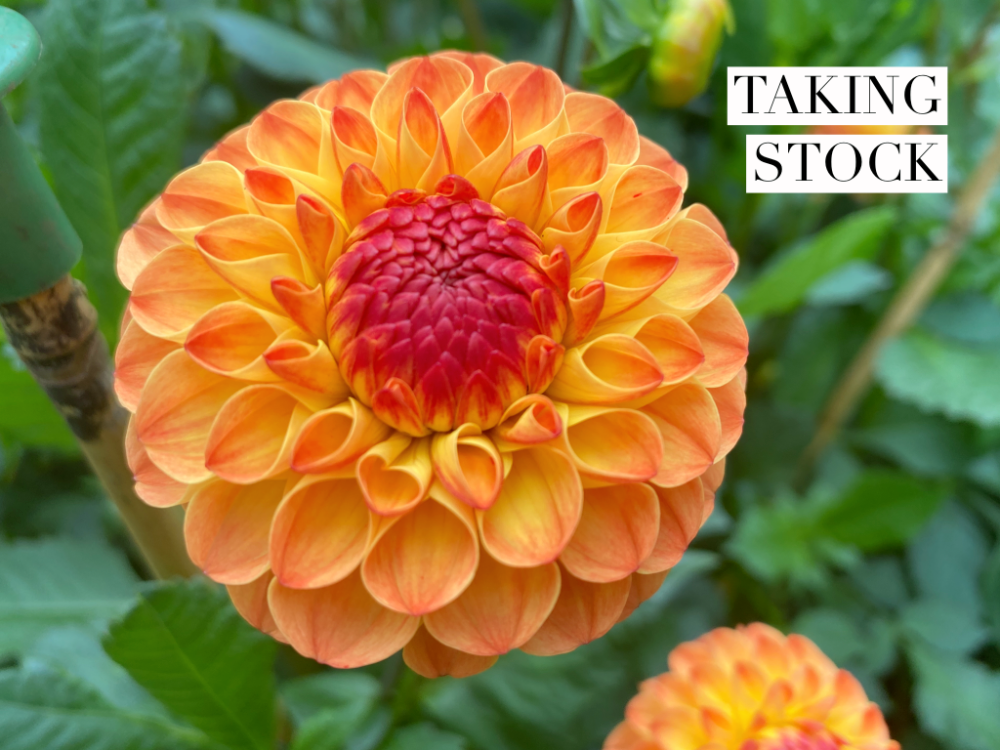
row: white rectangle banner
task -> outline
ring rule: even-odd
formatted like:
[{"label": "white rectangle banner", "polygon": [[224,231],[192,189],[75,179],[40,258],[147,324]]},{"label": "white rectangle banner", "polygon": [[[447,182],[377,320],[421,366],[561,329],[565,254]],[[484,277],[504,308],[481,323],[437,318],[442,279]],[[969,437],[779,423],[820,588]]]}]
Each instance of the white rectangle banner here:
[{"label": "white rectangle banner", "polygon": [[727,72],[728,125],[947,125],[948,67],[832,67],[728,67]]},{"label": "white rectangle banner", "polygon": [[948,193],[947,135],[799,135],[746,135],[746,193]]}]

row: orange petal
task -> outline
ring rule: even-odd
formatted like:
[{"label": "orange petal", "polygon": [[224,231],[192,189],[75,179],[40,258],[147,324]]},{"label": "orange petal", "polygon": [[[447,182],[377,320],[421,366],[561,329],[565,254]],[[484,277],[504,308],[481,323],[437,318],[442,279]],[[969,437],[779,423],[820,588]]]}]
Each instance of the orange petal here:
[{"label": "orange petal", "polygon": [[530,341],[525,354],[525,369],[527,376],[527,387],[530,392],[542,392],[548,388],[561,368],[564,360],[564,347],[546,335],[537,335]]},{"label": "orange petal", "polygon": [[743,320],[735,306],[727,295],[722,294],[718,296],[688,322],[700,340],[705,354],[705,362],[697,373],[698,380],[708,388],[718,387],[730,381],[742,368],[748,356],[748,334]]},{"label": "orange petal", "polygon": [[721,444],[722,429],[719,414],[711,395],[703,386],[695,383],[686,383],[674,388],[662,397],[642,408],[643,412],[653,418],[662,433],[664,448],[664,458],[658,474],[652,481],[657,485],[665,487],[675,487],[698,476],[714,463]]},{"label": "orange petal", "polygon": [[655,315],[625,319],[631,316],[620,316],[595,329],[595,335],[612,332],[633,336],[651,352],[664,375],[663,385],[678,383],[701,371],[705,358],[698,335],[682,318],[672,314],[662,313]]},{"label": "orange petal", "polygon": [[654,548],[660,523],[659,506],[655,492],[648,484],[633,483],[585,490],[583,512],[575,533],[560,557],[562,563],[570,573],[581,579],[597,583],[604,583],[621,580],[639,569]]},{"label": "orange petal", "polygon": [[493,656],[505,653],[526,643],[539,629],[552,611],[559,594],[560,578],[558,566],[553,563],[531,568],[510,568],[483,554],[474,580],[458,599],[441,609],[424,616],[424,623],[431,636],[445,645],[466,653],[481,656]]},{"label": "orange petal", "polygon": [[724,479],[726,459],[721,458],[705,471],[701,478],[705,487],[706,491],[715,493],[721,485]]},{"label": "orange petal", "polygon": [[295,241],[285,228],[276,222],[262,216],[249,215],[226,218],[215,222],[198,233],[194,241],[210,266],[234,287],[265,306],[277,312],[282,310],[271,289],[271,279],[280,275],[303,279],[303,265]]},{"label": "orange petal", "polygon": [[359,574],[355,573],[344,580],[322,589],[299,590],[284,587],[275,579],[269,588],[269,602],[275,621],[292,646],[303,655],[339,669],[355,668],[381,661],[402,648],[412,638],[420,624],[421,619],[394,612],[377,603],[365,589]]},{"label": "orange petal", "polygon": [[605,300],[600,319],[605,320],[637,306],[656,292],[672,276],[679,264],[678,258],[671,251],[659,244],[646,241],[635,241],[625,243],[579,271],[575,278],[601,278],[605,286]]},{"label": "orange petal", "polygon": [[393,610],[418,616],[437,610],[451,602],[467,588],[475,575],[479,559],[479,551],[474,520],[470,510],[456,516],[451,509],[431,498],[404,515],[391,520],[382,520],[378,535],[361,568],[363,579],[368,590],[379,602]]},{"label": "orange petal", "polygon": [[136,321],[132,321],[126,326],[115,353],[115,377],[114,384],[115,392],[123,406],[134,413],[139,402],[142,390],[151,371],[165,356],[179,348],[177,343],[150,335]]},{"label": "orange petal", "polygon": [[578,265],[588,253],[598,235],[601,220],[603,201],[597,192],[589,192],[572,199],[561,207],[550,217],[541,233],[541,238],[546,249],[550,252],[559,246],[563,246],[569,255],[571,262],[574,266]]},{"label": "orange petal", "polygon": [[660,750],[661,745],[643,730],[630,721],[623,721],[615,727],[604,741],[603,750]]},{"label": "orange petal", "polygon": [[688,218],[681,218],[664,229],[655,240],[665,245],[678,257],[677,270],[656,293],[658,297],[673,307],[686,310],[702,308],[721,292],[736,273],[738,258],[726,241],[708,226]]},{"label": "orange petal", "polygon": [[431,446],[431,455],[436,476],[448,491],[473,508],[484,510],[490,508],[498,498],[503,480],[503,463],[499,452],[490,439],[482,434],[478,428],[470,424],[466,424],[449,433],[439,433],[434,435]]},{"label": "orange petal", "polygon": [[497,386],[480,370],[476,370],[466,381],[462,391],[457,401],[454,419],[456,424],[471,424],[482,430],[490,429],[498,423],[503,413],[503,405]]},{"label": "orange petal", "polygon": [[136,494],[146,503],[155,507],[170,507],[181,503],[188,488],[187,484],[178,481],[168,476],[150,460],[135,431],[135,418],[131,417],[128,422],[125,439],[126,460],[136,482]]},{"label": "orange petal", "polygon": [[485,77],[491,71],[504,65],[502,61],[488,54],[482,53],[473,53],[456,50],[445,50],[431,54],[434,57],[446,57],[465,64],[473,73],[474,77],[472,89],[474,94],[479,94],[483,92],[485,85]]},{"label": "orange petal", "polygon": [[336,363],[325,342],[320,341],[316,344],[310,344],[296,339],[288,339],[274,343],[263,355],[263,359],[270,371],[285,381],[297,386],[323,394],[334,403],[340,402],[349,396],[350,392],[340,373]]},{"label": "orange petal", "polygon": [[275,221],[285,228],[301,248],[304,244],[299,227],[296,206],[297,194],[303,190],[284,174],[276,169],[269,167],[256,167],[245,172],[244,176],[245,190],[253,202],[257,213]]},{"label": "orange petal", "polygon": [[305,195],[299,195],[296,201],[296,213],[299,231],[303,241],[305,254],[316,275],[317,279],[321,281],[325,279],[332,264],[342,251],[346,234],[345,229],[340,219],[333,214],[327,206],[318,200]]},{"label": "orange petal", "polygon": [[696,221],[705,225],[728,243],[729,242],[726,230],[716,216],[705,206],[699,203],[695,203],[687,207],[682,213],[684,217]]},{"label": "orange petal", "polygon": [[375,393],[372,399],[372,409],[381,421],[394,428],[411,436],[418,437],[428,434],[429,431],[421,414],[421,408],[413,391],[408,384],[399,378],[389,378],[384,387]]},{"label": "orange petal", "polygon": [[288,316],[304,331],[319,339],[325,339],[325,325],[326,309],[322,285],[309,287],[300,280],[288,277],[276,277],[271,279],[271,290],[276,300]]},{"label": "orange petal", "polygon": [[539,394],[529,394],[511,404],[504,413],[501,421],[491,433],[491,438],[501,450],[510,451],[556,439],[563,432],[563,421],[551,400],[546,396]]},{"label": "orange petal", "polygon": [[378,210],[384,207],[388,196],[388,192],[382,182],[373,171],[360,164],[356,163],[350,165],[344,173],[341,195],[341,200],[343,205],[349,228],[357,227],[363,220]]},{"label": "orange petal", "polygon": [[116,259],[116,268],[118,276],[124,286],[131,291],[136,278],[148,262],[166,248],[177,244],[177,239],[171,232],[161,226],[156,217],[157,201],[154,201],[142,211],[138,219],[122,237],[118,247]]},{"label": "orange petal", "polygon": [[389,76],[383,72],[372,70],[358,70],[346,74],[339,79],[311,89],[311,97],[304,94],[299,98],[311,101],[321,108],[330,111],[336,106],[350,107],[367,115],[370,111],[373,99],[384,85]]},{"label": "orange petal", "polygon": [[498,656],[479,656],[466,653],[446,646],[435,639],[429,634],[425,627],[421,627],[403,649],[403,659],[407,666],[419,675],[429,679],[445,676],[460,678],[468,677],[484,671],[496,663]]},{"label": "orange petal", "polygon": [[708,389],[718,411],[721,423],[721,436],[717,459],[723,457],[733,449],[741,436],[744,422],[744,413],[746,406],[745,381],[738,375],[727,383],[717,388]]},{"label": "orange petal", "polygon": [[663,445],[658,426],[648,417],[635,409],[579,406],[556,404],[563,421],[567,427],[561,440],[562,447],[571,458],[578,472],[588,478],[611,483],[647,481],[657,474],[663,457]]},{"label": "orange petal", "polygon": [[525,62],[516,62],[493,70],[485,77],[485,91],[503,93],[510,103],[515,144],[513,149],[517,152],[534,145],[547,146],[552,140],[568,131],[568,124],[564,110],[565,91],[559,77],[551,70]]},{"label": "orange petal", "polygon": [[314,414],[303,424],[293,448],[291,462],[293,469],[301,473],[323,473],[340,468],[352,462],[370,448],[389,436],[390,429],[367,408],[354,399],[350,397],[346,402]]},{"label": "orange petal", "polygon": [[512,467],[503,481],[499,498],[489,510],[477,512],[482,543],[490,555],[507,565],[522,567],[541,565],[556,559],[565,547],[578,524],[583,502],[583,493],[579,477],[570,460],[562,453],[547,447],[537,447],[511,453]]},{"label": "orange petal", "polygon": [[677,212],[683,199],[683,191],[676,181],[666,173],[652,167],[639,165],[627,168],[618,181],[609,188],[609,182],[605,182],[605,188],[602,192],[606,207],[605,221],[591,251],[591,258],[599,258],[628,241],[652,240]]},{"label": "orange petal", "polygon": [[552,398],[572,403],[602,405],[619,403],[638,398],[656,389],[664,379],[655,358],[646,347],[631,337],[620,334],[608,334],[567,350],[563,364],[546,393]]},{"label": "orange petal", "polygon": [[445,176],[453,171],[450,150],[441,120],[430,98],[419,89],[412,89],[405,95],[402,115],[399,126],[397,165],[400,187],[430,190]]},{"label": "orange petal", "polygon": [[291,323],[287,318],[267,312],[242,301],[235,301],[221,304],[211,309],[196,322],[185,339],[184,348],[192,359],[207,370],[238,379],[260,382],[272,382],[279,379],[265,364],[263,354],[280,335],[292,328]]},{"label": "orange petal", "polygon": [[231,165],[220,160],[199,164],[180,173],[168,184],[156,205],[156,216],[159,223],[186,244],[192,244],[195,235],[208,224],[226,217],[248,213],[241,172]]},{"label": "orange petal", "polygon": [[674,178],[677,183],[686,191],[688,184],[688,174],[686,169],[670,155],[668,151],[648,138],[640,135],[639,139],[640,145],[639,154],[635,164],[647,165],[659,169]]},{"label": "orange petal", "polygon": [[249,126],[243,125],[229,132],[211,149],[202,156],[202,162],[219,161],[226,162],[242,172],[257,165],[256,161],[247,148],[246,142]]},{"label": "orange petal", "polygon": [[372,520],[357,483],[352,479],[338,479],[321,476],[304,477],[286,496],[275,513],[269,541],[269,552],[272,569],[283,586],[299,589],[320,588],[344,579],[361,564],[372,530]]},{"label": "orange petal", "polygon": [[408,512],[425,498],[433,478],[433,467],[431,462],[429,441],[425,439],[414,440],[408,435],[397,432],[368,450],[358,461],[356,475],[366,502],[371,511],[381,516],[395,516]]},{"label": "orange petal", "polygon": [[247,148],[259,163],[276,168],[329,200],[336,198],[335,192],[337,171],[330,131],[320,108],[309,102],[290,100],[280,100],[270,105],[258,114],[251,123],[247,138]]},{"label": "orange petal", "polygon": [[572,133],[557,138],[546,149],[549,161],[548,185],[554,210],[558,210],[570,200],[581,194],[598,190],[608,171],[608,146],[600,137],[584,133]]},{"label": "orange petal", "polygon": [[336,157],[342,173],[351,163],[358,163],[370,169],[374,166],[378,145],[377,133],[373,124],[362,112],[337,105],[332,112],[332,133]]},{"label": "orange petal", "polygon": [[707,518],[714,504],[710,495],[706,496],[700,479],[696,478],[684,484],[671,488],[654,487],[660,507],[660,525],[654,549],[638,571],[645,574],[665,572],[677,564]]},{"label": "orange petal", "polygon": [[273,578],[273,574],[269,570],[254,581],[244,584],[227,586],[227,590],[237,611],[252,626],[282,642],[287,642],[278,628],[270,611],[267,599],[268,588]]},{"label": "orange petal", "polygon": [[509,103],[502,93],[482,93],[470,100],[463,110],[462,119],[453,154],[457,173],[465,176],[473,185],[483,200],[490,200],[498,179],[513,157],[513,133]]},{"label": "orange petal", "polygon": [[518,219],[534,229],[539,218],[551,214],[547,190],[548,162],[545,149],[540,146],[535,146],[519,152],[504,170],[497,182],[490,202],[509,216]]},{"label": "orange petal", "polygon": [[243,384],[207,371],[198,365],[181,349],[166,356],[151,372],[135,415],[136,434],[145,447],[150,459],[169,476],[181,482],[192,483],[207,479],[212,473],[205,467],[205,450],[212,424],[223,405]]},{"label": "orange petal", "polygon": [[240,298],[235,290],[209,266],[196,249],[182,245],[177,245],[163,251],[147,264],[134,283],[128,309],[135,322],[152,335],[179,342],[183,341],[190,327],[203,315],[216,306]]},{"label": "orange petal", "polygon": [[192,562],[213,580],[226,584],[246,584],[260,577],[268,568],[268,539],[272,519],[284,492],[285,480],[276,480],[261,482],[248,486],[241,486],[222,481],[212,480],[198,487],[190,494],[185,514],[184,531],[187,550]]},{"label": "orange petal", "polygon": [[567,95],[565,101],[565,108],[571,131],[575,133],[587,133],[601,138],[607,147],[610,164],[621,165],[630,165],[637,161],[640,151],[640,143],[638,131],[632,118],[612,100],[600,95],[582,92],[574,92]]},{"label": "orange petal", "polygon": [[619,622],[629,617],[639,605],[653,596],[659,589],[667,575],[667,571],[660,573],[648,574],[634,573],[631,577],[632,584],[626,604],[619,618]]},{"label": "orange petal", "polygon": [[527,653],[539,656],[550,656],[569,652],[604,635],[617,621],[626,603],[631,583],[629,576],[611,583],[593,583],[576,578],[563,569],[561,573],[561,587],[559,597],[552,612],[540,629],[521,649]]}]

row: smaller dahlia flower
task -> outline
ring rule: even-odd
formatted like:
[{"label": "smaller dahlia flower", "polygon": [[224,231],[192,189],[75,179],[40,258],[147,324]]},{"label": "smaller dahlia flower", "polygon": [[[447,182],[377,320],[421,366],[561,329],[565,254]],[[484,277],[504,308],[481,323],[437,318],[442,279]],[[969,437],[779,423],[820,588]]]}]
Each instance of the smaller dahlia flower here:
[{"label": "smaller dahlia flower", "polygon": [[625,720],[614,729],[605,742],[603,750],[901,750],[898,743],[890,739],[881,710],[869,700],[855,676],[839,668],[808,638],[795,634],[786,636],[766,624],[755,623],[734,629],[718,628],[695,640],[679,645],[668,657],[669,672],[642,682],[639,693],[626,705]]}]

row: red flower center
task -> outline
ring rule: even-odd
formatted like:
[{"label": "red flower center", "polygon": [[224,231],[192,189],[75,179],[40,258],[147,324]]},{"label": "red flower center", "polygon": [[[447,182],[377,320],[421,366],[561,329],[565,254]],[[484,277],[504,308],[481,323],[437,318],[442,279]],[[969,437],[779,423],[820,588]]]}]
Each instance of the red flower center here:
[{"label": "red flower center", "polygon": [[343,375],[357,397],[390,424],[413,434],[448,430],[470,421],[485,429],[494,426],[509,403],[539,387],[536,359],[552,359],[565,323],[565,294],[544,270],[552,265],[540,239],[526,226],[479,199],[474,187],[462,178],[450,176],[443,179],[432,196],[416,190],[399,190],[390,197],[385,207],[360,222],[345,244],[345,252],[332,267],[328,286],[330,343]]}]

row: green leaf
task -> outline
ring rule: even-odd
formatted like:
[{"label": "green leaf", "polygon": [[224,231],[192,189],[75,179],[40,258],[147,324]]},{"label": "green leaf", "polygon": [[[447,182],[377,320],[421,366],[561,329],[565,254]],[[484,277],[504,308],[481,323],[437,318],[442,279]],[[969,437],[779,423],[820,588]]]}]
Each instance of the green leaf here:
[{"label": "green leaf", "polygon": [[831,659],[839,666],[843,667],[852,660],[860,657],[865,651],[864,637],[854,620],[844,612],[834,609],[823,608],[804,611],[794,622],[789,631],[808,637]]},{"label": "green leaf", "polygon": [[995,347],[984,350],[942,339],[917,329],[887,344],[878,360],[876,368],[876,378],[885,390],[895,398],[911,403],[927,411],[940,412],[953,419],[965,419],[986,427],[1000,426],[1000,380],[995,376],[1000,369],[1000,349]]},{"label": "green leaf", "polygon": [[237,613],[223,590],[196,580],[165,585],[143,593],[137,605],[121,620],[112,625],[103,643],[107,653],[127,670],[132,677],[175,714],[205,732],[210,738],[235,750],[272,748],[274,735],[274,680],[272,669],[276,648],[273,640],[253,629]]},{"label": "green leaf", "polygon": [[106,702],[100,695],[69,675],[47,667],[0,670],[0,733],[4,750],[217,750],[218,746],[212,744],[202,733],[190,728],[181,727],[161,718],[125,711]]},{"label": "green leaf", "polygon": [[902,544],[918,532],[939,507],[945,496],[943,487],[900,473],[881,470],[870,470],[859,476],[846,492],[835,501],[825,506],[818,518],[818,523],[827,537],[840,542],[851,544],[865,551],[875,551]]},{"label": "green leaf", "polygon": [[206,13],[204,19],[228,51],[248,64],[275,79],[300,83],[319,83],[339,77],[353,70],[373,66],[371,61],[320,44],[292,30],[255,15],[236,10],[214,10]]},{"label": "green leaf", "polygon": [[119,319],[127,293],[115,277],[114,253],[120,234],[179,167],[186,114],[186,89],[182,74],[182,51],[162,14],[149,10],[144,0],[53,0],[48,6],[41,29],[45,47],[35,82],[40,94],[39,111],[42,154],[60,202],[84,243],[82,276],[101,315],[102,330],[111,342],[116,338]]},{"label": "green leaf", "polygon": [[361,672],[336,670],[294,679],[283,683],[279,691],[292,719],[298,726],[322,710],[340,713],[348,721],[352,721],[351,717],[359,717],[359,721],[367,715],[378,701],[382,690],[379,680],[372,676]]},{"label": "green leaf", "polygon": [[441,730],[431,723],[426,722],[404,727],[394,732],[384,746],[382,750],[465,750],[469,747],[466,739],[460,735]]},{"label": "green leaf", "polygon": [[622,95],[632,88],[636,80],[645,68],[650,54],[650,47],[646,45],[635,45],[611,59],[581,69],[581,76],[584,82],[590,86],[595,87],[603,95],[614,98]]},{"label": "green leaf", "polygon": [[137,586],[136,576],[121,555],[106,546],[61,539],[0,545],[0,655],[17,654],[40,635],[43,630],[53,626],[106,620],[123,612],[133,599]]},{"label": "green leaf", "polygon": [[897,217],[897,211],[888,205],[858,211],[828,226],[816,235],[800,243],[781,255],[762,271],[738,301],[738,306],[745,316],[788,312],[799,304],[816,282],[852,260],[870,260],[876,255],[884,236]]},{"label": "green leaf", "polygon": [[916,677],[914,707],[922,728],[943,741],[946,746],[966,750],[996,750],[1000,745],[1000,713],[997,709],[1000,704],[1000,675],[977,662],[961,660],[926,647],[912,646],[909,651],[911,664]]},{"label": "green leaf", "polygon": [[983,599],[986,609],[985,615],[992,627],[994,641],[1000,645],[1000,543],[994,549],[986,565],[986,569],[983,578]]},{"label": "green leaf", "polygon": [[892,275],[884,269],[868,261],[856,260],[847,263],[821,278],[808,289],[805,298],[808,303],[814,306],[829,306],[853,304],[864,301],[877,292],[890,288],[893,282]]},{"label": "green leaf", "polygon": [[920,599],[907,606],[901,613],[901,624],[904,631],[943,651],[966,654],[976,651],[989,638],[989,631],[980,621],[976,613],[948,602],[935,599]]},{"label": "green leaf", "polygon": [[1000,344],[1000,307],[984,295],[967,292],[949,295],[933,301],[920,318],[921,326],[943,338],[975,345]]},{"label": "green leaf", "polygon": [[918,590],[923,596],[944,601],[978,616],[981,611],[980,578],[988,553],[988,543],[980,523],[968,510],[954,502],[948,502],[911,543],[907,550],[908,567]]},{"label": "green leaf", "polygon": [[74,450],[76,445],[71,432],[44,392],[22,365],[11,348],[5,342],[0,357],[0,393],[4,393],[4,407],[0,412],[0,436],[11,438],[26,444],[55,447]]},{"label": "green leaf", "polygon": [[111,659],[102,648],[100,640],[101,634],[97,629],[80,626],[67,626],[48,629],[25,651],[22,661],[24,665],[41,664],[62,671],[81,681],[95,691],[110,705],[134,713],[151,715],[166,719],[170,718],[165,708],[127,674],[122,667]]}]

